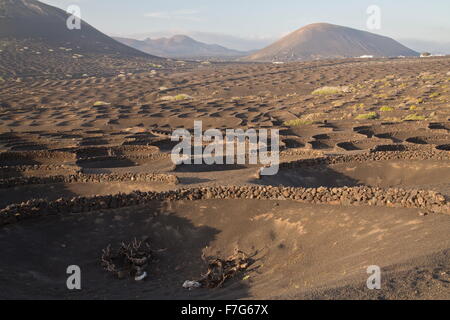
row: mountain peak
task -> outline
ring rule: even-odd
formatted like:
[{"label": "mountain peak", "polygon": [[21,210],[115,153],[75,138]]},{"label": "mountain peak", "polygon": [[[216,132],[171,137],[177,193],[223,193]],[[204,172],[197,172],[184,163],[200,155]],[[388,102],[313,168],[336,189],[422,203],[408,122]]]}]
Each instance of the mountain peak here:
[{"label": "mountain peak", "polygon": [[333,24],[322,22],[317,22],[319,23],[314,23],[307,25],[300,29],[313,29],[326,28],[330,28],[338,26]]},{"label": "mountain peak", "polygon": [[326,23],[315,23],[303,27],[293,32],[271,45],[244,59],[252,61],[294,61],[324,59],[350,58],[368,55],[379,57],[406,56],[416,56],[419,54],[390,38],[368,32],[337,25]]},{"label": "mountain peak", "polygon": [[172,39],[170,40],[176,41],[180,41],[178,42],[185,41],[195,41],[195,40],[185,35],[175,35],[169,39]]},{"label": "mountain peak", "polygon": [[190,44],[197,43],[197,41],[185,35],[175,35],[171,37],[156,38],[158,39],[147,38],[143,41],[149,44],[155,43],[155,42],[167,45],[170,44]]}]

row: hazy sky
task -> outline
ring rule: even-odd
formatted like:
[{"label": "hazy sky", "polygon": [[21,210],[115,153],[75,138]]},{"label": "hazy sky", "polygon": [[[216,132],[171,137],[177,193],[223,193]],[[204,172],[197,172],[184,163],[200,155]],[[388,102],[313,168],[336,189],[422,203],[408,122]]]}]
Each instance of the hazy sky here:
[{"label": "hazy sky", "polygon": [[44,2],[65,9],[72,3],[80,6],[83,19],[102,31],[111,35],[126,35],[171,30],[182,32],[195,31],[219,33],[249,38],[278,38],[307,24],[315,22],[327,22],[367,30],[366,24],[368,17],[366,10],[371,5],[378,5],[381,9],[381,29],[374,32],[398,39],[406,39],[410,38],[431,41],[450,42],[450,0],[312,0],[228,0],[224,1],[214,0],[67,0],[40,0]]}]

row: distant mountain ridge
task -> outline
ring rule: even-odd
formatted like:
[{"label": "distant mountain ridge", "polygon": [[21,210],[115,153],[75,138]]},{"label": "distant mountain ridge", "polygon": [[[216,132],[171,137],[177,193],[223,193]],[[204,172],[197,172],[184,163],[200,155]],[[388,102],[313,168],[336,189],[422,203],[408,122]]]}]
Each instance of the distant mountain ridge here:
[{"label": "distant mountain ridge", "polygon": [[349,58],[363,56],[385,57],[404,56],[418,56],[418,53],[404,46],[393,39],[368,32],[341,26],[324,23],[316,23],[304,27],[295,31],[267,47],[247,57],[242,59],[246,61],[296,61],[322,59],[343,58]]},{"label": "distant mountain ridge", "polygon": [[213,43],[222,46],[226,48],[243,52],[249,52],[259,50],[265,48],[276,40],[273,36],[263,37],[257,37],[239,36],[230,34],[200,31],[176,30],[172,30],[168,30],[158,31],[138,33],[123,35],[116,34],[115,37],[127,38],[140,40],[144,40],[148,38],[154,39],[163,38],[169,38],[178,34],[182,34],[204,43]]},{"label": "distant mountain ridge", "polygon": [[164,38],[154,39],[148,38],[144,40],[138,40],[118,37],[114,37],[114,39],[124,44],[149,54],[155,55],[168,58],[227,58],[244,56],[249,53],[243,52],[226,48],[220,45],[203,43],[195,40],[190,37],[183,35],[176,35],[169,38]]}]

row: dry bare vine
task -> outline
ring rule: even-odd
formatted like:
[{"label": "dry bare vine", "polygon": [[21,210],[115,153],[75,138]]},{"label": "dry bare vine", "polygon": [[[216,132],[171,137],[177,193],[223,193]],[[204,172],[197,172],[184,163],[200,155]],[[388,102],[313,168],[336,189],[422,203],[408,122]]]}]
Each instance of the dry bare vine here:
[{"label": "dry bare vine", "polygon": [[105,249],[102,250],[101,261],[104,270],[114,274],[119,278],[124,278],[128,276],[133,277],[140,277],[145,275],[145,269],[153,256],[151,248],[147,242],[139,241],[135,238],[132,242],[128,243],[122,242],[118,250],[114,251],[109,244]]}]

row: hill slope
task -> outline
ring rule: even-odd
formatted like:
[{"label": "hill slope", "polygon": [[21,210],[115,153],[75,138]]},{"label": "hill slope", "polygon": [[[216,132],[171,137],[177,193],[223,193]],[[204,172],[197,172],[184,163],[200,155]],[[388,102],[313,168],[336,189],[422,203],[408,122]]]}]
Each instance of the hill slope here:
[{"label": "hill slope", "polygon": [[0,0],[0,76],[26,76],[48,74],[87,73],[91,71],[100,72],[107,71],[119,67],[130,70],[135,67],[139,59],[146,60],[160,60],[160,58],[154,57],[122,44],[102,33],[82,20],[80,30],[69,30],[66,24],[69,14],[58,8],[47,5],[35,0]]},{"label": "hill slope", "polygon": [[371,55],[377,57],[410,56],[416,56],[418,53],[402,45],[393,39],[367,32],[345,27],[323,23],[319,23],[306,26],[290,34],[271,45],[249,56],[244,58],[244,60],[253,61],[291,61],[357,57],[365,55]]},{"label": "hill slope", "polygon": [[126,46],[118,42],[97,30],[84,21],[82,21],[80,30],[69,30],[65,24],[69,16],[66,12],[58,8],[47,5],[35,0],[0,0],[0,39],[4,38],[13,39],[38,39],[44,42],[57,45],[70,43],[79,47],[85,51],[94,52],[111,53],[113,52],[127,55],[144,56],[141,52]]},{"label": "hill slope", "polygon": [[134,48],[150,54],[170,58],[220,58],[244,56],[246,53],[235,50],[232,50],[219,45],[202,43],[184,35],[176,35],[170,38],[148,39],[142,40],[144,41],[117,37],[114,39]]}]

